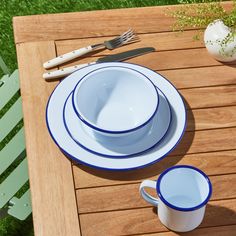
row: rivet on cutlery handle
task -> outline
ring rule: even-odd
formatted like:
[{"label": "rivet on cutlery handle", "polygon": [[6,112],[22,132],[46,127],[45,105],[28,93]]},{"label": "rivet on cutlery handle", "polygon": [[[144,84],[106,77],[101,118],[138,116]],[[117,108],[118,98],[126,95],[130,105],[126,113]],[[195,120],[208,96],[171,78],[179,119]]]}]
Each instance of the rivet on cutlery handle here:
[{"label": "rivet on cutlery handle", "polygon": [[62,55],[52,59],[44,63],[43,66],[46,69],[48,69],[64,63],[90,52],[93,51],[93,48],[90,46],[82,48],[81,48],[68,53]]},{"label": "rivet on cutlery handle", "polygon": [[72,73],[77,70],[86,66],[91,65],[97,63],[95,62],[90,62],[92,63],[87,63],[73,66],[64,68],[63,69],[47,72],[43,74],[43,78],[48,81],[58,79],[62,77],[64,77],[71,74]]}]

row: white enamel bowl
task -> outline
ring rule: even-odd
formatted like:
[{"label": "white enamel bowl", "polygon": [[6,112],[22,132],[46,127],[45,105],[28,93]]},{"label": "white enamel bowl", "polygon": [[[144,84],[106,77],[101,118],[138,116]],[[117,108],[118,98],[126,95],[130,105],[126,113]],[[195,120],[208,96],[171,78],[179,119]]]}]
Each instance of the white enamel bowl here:
[{"label": "white enamel bowl", "polygon": [[105,67],[93,71],[84,76],[77,84],[73,92],[72,101],[75,112],[83,124],[85,129],[92,129],[97,139],[101,141],[106,141],[107,137],[116,139],[117,138],[123,137],[125,142],[128,140],[134,141],[133,138],[137,139],[145,134],[150,129],[153,118],[157,111],[159,100],[158,93],[154,85],[146,76],[139,72],[130,68],[113,66]]}]

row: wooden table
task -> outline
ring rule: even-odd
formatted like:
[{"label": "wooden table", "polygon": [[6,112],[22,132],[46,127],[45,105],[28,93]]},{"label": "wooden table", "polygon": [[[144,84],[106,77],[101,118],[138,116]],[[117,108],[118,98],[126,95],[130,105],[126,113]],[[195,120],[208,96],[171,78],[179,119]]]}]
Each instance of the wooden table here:
[{"label": "wooden table", "polygon": [[[196,32],[192,28],[181,34],[172,31],[173,19],[164,13],[165,7],[149,7],[143,8],[98,11],[48,15],[14,17],[14,33],[20,73],[21,91],[23,103],[25,130],[32,200],[35,235],[47,236],[106,235],[175,235],[160,223],[156,215],[156,210],[145,202],[139,195],[138,189],[141,181],[147,178],[156,179],[161,172],[171,166],[178,164],[188,164],[193,165],[201,169],[209,175],[213,185],[213,194],[207,209],[205,217],[200,227],[193,231],[190,235],[236,235],[236,101],[236,78],[235,63],[225,65],[215,60],[209,56],[202,42],[192,40]],[[58,82],[46,82],[41,78],[44,71],[42,63],[58,55],[72,50],[108,39],[130,28],[134,28],[141,38],[141,42],[120,48],[114,51],[105,50],[86,58],[76,61],[70,64],[89,62],[101,56],[144,46],[152,46],[156,48],[156,52],[129,60],[131,62],[143,65],[157,71],[168,78],[178,89],[183,96],[187,104],[188,120],[187,131],[177,148],[161,161],[149,167],[137,171],[121,172],[113,172],[97,170],[73,163],[63,155],[52,140],[46,127],[45,116],[45,109],[49,96]]]}]

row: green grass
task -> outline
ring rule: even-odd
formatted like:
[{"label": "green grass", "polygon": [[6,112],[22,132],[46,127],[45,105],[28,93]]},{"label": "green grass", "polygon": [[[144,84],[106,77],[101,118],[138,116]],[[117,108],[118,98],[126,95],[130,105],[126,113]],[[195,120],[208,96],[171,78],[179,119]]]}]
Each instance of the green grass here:
[{"label": "green grass", "polygon": [[134,7],[151,6],[158,5],[177,4],[179,0],[52,0],[1,0],[0,7],[0,30],[1,34],[0,47],[0,53],[11,70],[12,71],[17,68],[17,63],[14,43],[12,25],[12,16],[29,15],[37,14],[54,13],[70,12],[81,11],[85,11],[103,9],[126,8]]},{"label": "green grass", "polygon": [[[1,0],[0,5],[0,32],[1,36],[0,43],[0,54],[12,72],[17,68],[17,64],[16,55],[13,36],[12,19],[13,16],[28,15],[38,14],[83,11],[96,10],[103,9],[126,8],[135,7],[152,6],[161,5],[178,4],[178,2],[183,2],[183,0],[122,0],[52,0]],[[31,216],[26,220],[22,222],[10,216],[0,221],[0,236],[28,236],[33,235],[32,218]],[[3,74],[0,70],[0,77]],[[3,146],[0,145],[0,151]]]}]

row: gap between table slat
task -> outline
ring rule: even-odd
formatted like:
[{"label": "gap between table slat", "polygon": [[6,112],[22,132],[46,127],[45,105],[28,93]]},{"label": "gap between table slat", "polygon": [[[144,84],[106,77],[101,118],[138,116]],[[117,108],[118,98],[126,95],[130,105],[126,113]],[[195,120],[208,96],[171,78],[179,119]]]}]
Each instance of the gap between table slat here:
[{"label": "gap between table slat", "polygon": [[[130,50],[142,47],[154,47],[158,52],[163,51],[178,50],[188,49],[201,48],[205,47],[203,41],[203,39],[199,40],[194,40],[193,37],[198,34],[199,34],[199,30],[188,30],[183,32],[154,33],[144,34],[138,34],[140,41],[138,42],[122,46],[113,50],[97,50],[92,53],[88,54],[90,57],[94,57],[109,55],[119,53],[126,50]],[[103,41],[112,39],[109,37],[104,37],[100,39],[96,38],[82,39],[78,39],[58,41],[55,42],[58,49],[58,52],[60,55],[80,48],[90,45],[96,44]]]},{"label": "gap between table slat", "polygon": [[[207,52],[205,48],[196,48],[192,49],[188,49],[168,51],[160,51],[162,52],[157,51],[146,54],[126,60],[125,62],[137,64],[144,66],[156,71],[184,69],[187,68],[199,68],[199,67],[223,65],[223,63],[217,61],[210,56]],[[67,64],[62,66],[62,68],[74,65],[96,61],[99,57],[90,57],[81,57],[79,60],[77,59]],[[224,65],[235,67],[235,62],[231,62]],[[123,52],[128,50],[128,48],[125,50],[123,47]],[[60,54],[59,52],[58,50],[58,54]],[[191,60],[188,59],[191,58]]]},{"label": "gap between table slat", "polygon": [[[132,209],[145,207],[150,205],[143,200],[139,193],[139,188],[140,182],[135,184],[125,185],[107,186],[96,188],[82,189],[76,190],[77,200],[79,203],[79,214],[82,214],[100,212]],[[224,200],[236,198],[236,174],[227,174],[229,175],[213,176],[209,176],[212,183],[213,193],[211,199],[213,201],[218,200]],[[156,196],[156,190],[152,189],[152,191],[148,191],[152,196]],[[157,179],[159,177],[154,177],[153,180]]]},{"label": "gap between table slat", "polygon": [[[221,128],[223,129],[207,130],[199,131],[195,132],[193,131],[185,132],[185,133],[180,142],[177,146],[168,156],[182,156],[188,154],[194,154],[211,152],[216,151],[221,151],[232,150],[236,148],[235,146],[236,140],[236,128]],[[151,150],[155,152],[155,147]]]},{"label": "gap between table slat", "polygon": [[236,173],[236,150],[235,149],[215,152],[217,151],[204,153],[194,154],[188,154],[172,156],[168,156],[159,162],[142,169],[123,172],[101,171],[103,170],[95,169],[81,165],[77,166],[73,164],[73,170],[75,178],[75,183],[76,189],[81,189],[85,188],[98,187],[117,185],[140,182],[140,181],[147,178],[157,178],[158,175],[166,169],[174,165],[178,164],[189,165],[193,165],[202,170],[209,175],[216,175],[229,174]]},{"label": "gap between table slat", "polygon": [[[80,215],[81,219],[81,223],[82,231],[85,235],[91,235],[89,236],[98,235],[124,235],[159,232],[168,231],[160,222],[156,216],[155,209],[151,207],[146,207],[148,208],[116,211],[101,213],[84,214]],[[236,224],[235,209],[236,211],[236,199],[232,200],[212,201],[207,206],[205,217],[198,229],[202,228],[216,226],[224,226]]]},{"label": "gap between table slat", "polygon": [[207,130],[214,129],[227,128],[234,127],[236,124],[236,106],[222,106],[224,107],[206,108],[196,109],[187,111],[187,126],[186,131],[192,131]]}]

